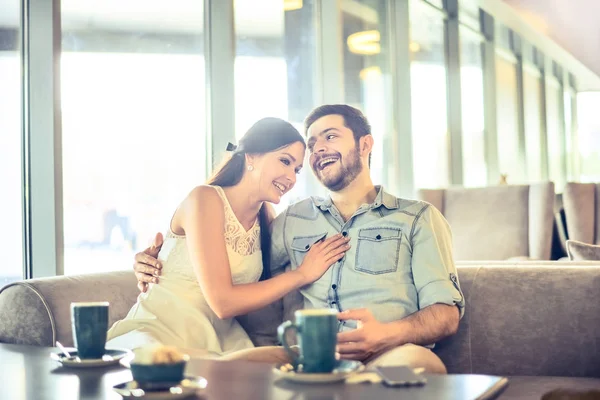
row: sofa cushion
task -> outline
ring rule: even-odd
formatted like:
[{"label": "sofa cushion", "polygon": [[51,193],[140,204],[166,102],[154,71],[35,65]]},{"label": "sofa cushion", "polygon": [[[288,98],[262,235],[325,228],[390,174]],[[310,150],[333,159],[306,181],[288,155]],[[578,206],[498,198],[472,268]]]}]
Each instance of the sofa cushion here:
[{"label": "sofa cushion", "polygon": [[600,340],[598,302],[590,300],[598,298],[600,285],[600,264],[575,265],[571,262],[536,263],[536,262],[513,264],[459,266],[458,270],[462,288],[466,301],[465,313],[456,335],[439,342],[434,350],[441,358],[450,373],[477,373],[497,375],[513,374],[518,375],[600,377]]},{"label": "sofa cushion", "polygon": [[0,290],[0,342],[50,346],[54,346],[57,340],[67,347],[73,345],[70,317],[70,303],[86,301],[106,301],[110,302],[109,315],[109,326],[125,316],[135,302],[139,292],[136,285],[136,279],[133,271],[119,271],[117,272],[33,279],[9,285]]},{"label": "sofa cushion", "polygon": [[6,286],[0,290],[0,335],[0,342],[7,343],[43,346],[53,346],[56,339],[56,326],[49,307],[43,296],[32,286],[26,282],[18,282]]},{"label": "sofa cushion", "polygon": [[575,183],[571,182],[566,184],[563,195],[563,200],[565,211],[567,226],[568,238],[586,243],[596,244],[600,244],[600,183]]},{"label": "sofa cushion", "polygon": [[549,182],[539,184],[527,185],[495,186],[479,188],[452,187],[447,189],[423,189],[418,192],[419,198],[430,203],[440,210],[451,226],[453,234],[453,251],[456,260],[505,260],[517,257],[528,257],[532,259],[550,260],[554,219],[553,213],[554,195],[554,184]]},{"label": "sofa cushion", "polygon": [[507,388],[500,397],[500,400],[540,400],[544,394],[560,389],[571,390],[579,392],[584,392],[592,390],[600,390],[600,379],[594,378],[553,377],[523,376],[508,376],[509,383]]},{"label": "sofa cushion", "polygon": [[593,245],[573,240],[567,240],[567,250],[570,260],[575,261],[600,261],[600,246]]}]

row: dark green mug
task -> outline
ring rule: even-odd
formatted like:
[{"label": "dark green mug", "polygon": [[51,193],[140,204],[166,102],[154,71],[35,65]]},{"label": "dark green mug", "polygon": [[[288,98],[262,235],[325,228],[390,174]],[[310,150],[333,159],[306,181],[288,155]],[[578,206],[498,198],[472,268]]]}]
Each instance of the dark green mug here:
[{"label": "dark green mug", "polygon": [[[335,368],[336,362],[335,356],[337,341],[337,332],[338,322],[337,317],[338,311],[333,309],[308,309],[295,311],[295,324],[288,320],[278,327],[278,333],[279,339],[291,359],[295,369],[300,372],[311,373],[329,373]],[[299,354],[291,349],[286,337],[289,330],[296,331],[296,335],[299,349]]]},{"label": "dark green mug", "polygon": [[77,352],[77,356],[83,359],[100,359],[105,353],[105,348],[108,326],[108,318],[109,302],[76,302],[71,304],[71,316],[73,339]]}]

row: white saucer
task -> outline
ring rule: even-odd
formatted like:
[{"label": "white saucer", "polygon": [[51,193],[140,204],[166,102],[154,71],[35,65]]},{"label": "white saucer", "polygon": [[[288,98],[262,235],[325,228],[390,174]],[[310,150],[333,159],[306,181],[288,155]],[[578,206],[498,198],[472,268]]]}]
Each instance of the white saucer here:
[{"label": "white saucer", "polygon": [[118,364],[123,359],[133,357],[133,353],[129,350],[125,349],[106,349],[105,354],[101,359],[79,359],[76,348],[67,348],[67,350],[71,356],[71,358],[67,357],[59,350],[51,353],[50,357],[61,364],[65,367],[78,368],[84,368],[103,367]]},{"label": "white saucer", "polygon": [[342,381],[351,376],[364,370],[365,366],[360,361],[344,360],[339,360],[334,370],[330,373],[308,373],[296,372],[291,364],[285,364],[277,365],[273,370],[276,375],[280,378],[295,382],[308,383],[329,383]]},{"label": "white saucer", "polygon": [[113,387],[113,390],[126,399],[136,399],[159,400],[186,399],[201,394],[201,392],[207,385],[206,379],[201,377],[186,377],[181,383],[173,385],[170,389],[157,391],[145,391],[139,388],[136,381],[131,381],[120,384]]}]

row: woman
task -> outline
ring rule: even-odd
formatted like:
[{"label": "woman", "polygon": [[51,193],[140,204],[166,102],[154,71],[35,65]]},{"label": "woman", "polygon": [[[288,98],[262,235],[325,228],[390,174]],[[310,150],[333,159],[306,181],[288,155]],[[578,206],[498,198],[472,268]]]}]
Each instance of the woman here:
[{"label": "woman", "polygon": [[108,332],[108,347],[124,347],[133,349],[152,343],[175,346],[195,355],[223,355],[254,346],[243,329],[233,317],[259,309],[279,299],[291,291],[313,282],[322,276],[326,270],[349,249],[348,239],[338,234],[314,246],[308,253],[300,267],[270,279],[269,258],[270,237],[268,227],[274,216],[271,203],[279,203],[281,196],[293,188],[304,158],[305,144],[299,132],[288,122],[274,118],[265,118],[253,125],[240,141],[238,147],[230,145],[231,156],[214,174],[207,183],[192,190],[175,211],[164,243],[158,257],[163,265],[160,284],[151,284],[147,292],[141,294],[125,319],[115,323]]}]

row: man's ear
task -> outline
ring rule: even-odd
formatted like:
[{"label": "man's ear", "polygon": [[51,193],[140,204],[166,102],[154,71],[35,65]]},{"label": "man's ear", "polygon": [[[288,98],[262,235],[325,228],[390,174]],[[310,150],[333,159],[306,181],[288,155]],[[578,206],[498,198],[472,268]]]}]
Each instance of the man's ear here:
[{"label": "man's ear", "polygon": [[368,134],[360,138],[360,149],[361,157],[365,157],[369,155],[372,152],[374,144],[374,140],[372,135]]}]

